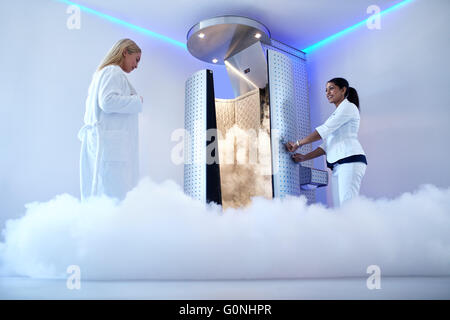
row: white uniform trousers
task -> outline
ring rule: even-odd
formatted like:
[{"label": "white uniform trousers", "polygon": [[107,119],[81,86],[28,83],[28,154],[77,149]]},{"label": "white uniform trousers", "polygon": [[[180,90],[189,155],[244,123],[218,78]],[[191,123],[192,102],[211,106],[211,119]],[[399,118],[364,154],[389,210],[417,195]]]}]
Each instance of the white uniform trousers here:
[{"label": "white uniform trousers", "polygon": [[362,179],[365,173],[367,165],[361,162],[354,162],[352,163],[336,164],[332,172],[332,191],[334,207],[339,207],[346,201],[358,196]]}]

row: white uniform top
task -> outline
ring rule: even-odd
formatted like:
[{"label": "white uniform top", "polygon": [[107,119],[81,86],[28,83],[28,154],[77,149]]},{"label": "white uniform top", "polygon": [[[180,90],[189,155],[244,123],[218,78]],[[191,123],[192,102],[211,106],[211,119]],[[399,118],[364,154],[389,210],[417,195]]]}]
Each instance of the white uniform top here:
[{"label": "white uniform top", "polygon": [[365,155],[364,151],[358,140],[358,133],[360,122],[360,116],[359,111],[356,105],[344,99],[323,125],[316,128],[316,130],[324,141],[319,147],[323,149],[326,152],[327,162],[332,163],[344,158],[354,155]]},{"label": "white uniform top", "polygon": [[80,158],[80,174],[81,194],[82,200],[92,196],[98,196],[104,194],[112,197],[121,198],[138,183],[138,114],[142,109],[142,102],[120,66],[110,65],[97,72],[93,76],[86,102],[86,110],[84,118],[85,125],[81,129],[78,136],[82,142]]}]

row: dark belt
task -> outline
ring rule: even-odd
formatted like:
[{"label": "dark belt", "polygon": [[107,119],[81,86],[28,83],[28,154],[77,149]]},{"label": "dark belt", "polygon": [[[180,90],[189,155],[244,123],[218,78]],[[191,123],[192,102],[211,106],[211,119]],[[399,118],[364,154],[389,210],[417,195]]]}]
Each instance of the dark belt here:
[{"label": "dark belt", "polygon": [[327,160],[327,167],[333,170],[334,166],[337,164],[349,163],[360,162],[365,163],[367,166],[367,160],[365,155],[354,155],[344,158],[332,163],[329,163]]}]

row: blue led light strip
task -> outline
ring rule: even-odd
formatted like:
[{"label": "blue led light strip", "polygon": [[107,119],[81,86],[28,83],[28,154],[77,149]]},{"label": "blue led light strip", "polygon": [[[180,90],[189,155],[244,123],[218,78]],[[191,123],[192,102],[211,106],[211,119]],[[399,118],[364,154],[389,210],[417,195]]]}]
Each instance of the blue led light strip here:
[{"label": "blue led light strip", "polygon": [[[132,24],[114,17],[108,15],[76,3],[66,0],[57,0],[57,1],[76,6],[82,10],[91,14],[96,15],[109,21],[125,26],[129,28],[145,34],[159,39],[180,47],[187,50],[186,44],[168,37],[149,30]],[[344,35],[361,26],[367,23],[367,21],[372,18],[370,17],[352,26],[345,29],[322,40],[302,50],[303,52],[308,53],[334,40],[339,37]],[[380,16],[388,13],[414,0],[405,0],[391,7],[380,12]]]},{"label": "blue led light strip", "polygon": [[164,41],[183,48],[183,49],[187,49],[186,44],[168,37],[141,27],[135,25],[119,19],[100,12],[76,3],[66,0],[57,0],[57,1],[65,3],[69,5],[73,5],[79,7],[81,10],[100,17],[105,19],[111,22],[119,24],[142,33]]},{"label": "blue led light strip", "polygon": [[[371,17],[368,18],[354,25],[343,30],[324,39],[302,50],[303,52],[308,53],[334,40],[339,37],[344,35],[348,33],[362,25],[366,24],[369,19],[371,19]],[[401,2],[380,12],[380,16],[381,16],[390,12],[414,0],[405,0]]]}]

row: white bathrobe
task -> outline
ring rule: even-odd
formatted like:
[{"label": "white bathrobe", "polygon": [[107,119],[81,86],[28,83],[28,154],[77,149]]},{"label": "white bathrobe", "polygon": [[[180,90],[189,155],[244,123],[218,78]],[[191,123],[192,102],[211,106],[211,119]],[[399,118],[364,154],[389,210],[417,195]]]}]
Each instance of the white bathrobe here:
[{"label": "white bathrobe", "polygon": [[142,102],[121,68],[116,65],[110,65],[95,73],[90,86],[86,103],[86,110],[84,118],[85,125],[80,130],[78,136],[81,141],[80,168],[80,177],[81,195],[82,201],[92,196],[105,195],[116,198],[121,199],[137,184],[139,163],[138,154],[138,113],[142,111]]}]

